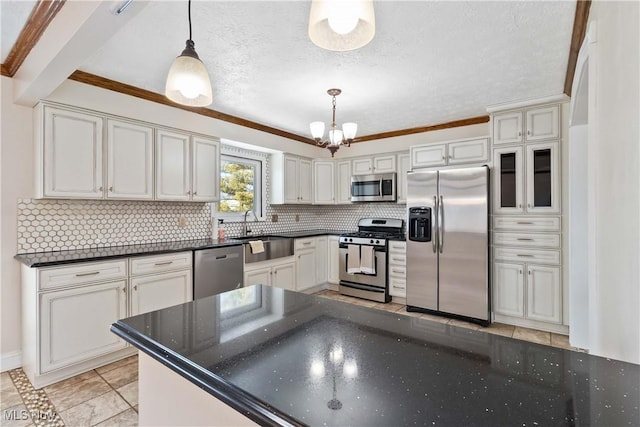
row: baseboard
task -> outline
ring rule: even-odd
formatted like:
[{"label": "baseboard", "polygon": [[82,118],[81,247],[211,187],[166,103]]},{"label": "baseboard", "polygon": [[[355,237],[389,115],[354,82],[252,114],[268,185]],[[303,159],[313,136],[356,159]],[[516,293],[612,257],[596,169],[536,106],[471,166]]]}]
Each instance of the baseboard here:
[{"label": "baseboard", "polygon": [[0,372],[4,372],[9,370],[18,368],[22,366],[22,356],[21,351],[15,351],[11,352],[0,354]]}]

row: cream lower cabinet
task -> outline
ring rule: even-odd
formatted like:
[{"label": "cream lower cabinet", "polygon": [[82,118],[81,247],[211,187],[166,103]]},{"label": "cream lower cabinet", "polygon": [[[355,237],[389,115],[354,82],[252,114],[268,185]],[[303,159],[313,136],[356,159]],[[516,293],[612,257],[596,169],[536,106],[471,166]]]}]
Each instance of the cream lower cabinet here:
[{"label": "cream lower cabinet", "polygon": [[394,297],[406,298],[406,242],[402,241],[389,241],[388,265],[389,283],[389,294]]},{"label": "cream lower cabinet", "polygon": [[23,355],[23,369],[35,387],[39,388],[114,361],[134,353],[134,349],[109,331],[110,325],[120,319],[192,300],[191,263],[192,251],[171,254],[97,262],[84,262],[44,268],[22,267]]},{"label": "cream lower cabinet", "polygon": [[284,257],[276,260],[245,264],[244,273],[244,287],[260,284],[263,285],[280,287],[286,289],[295,290],[296,280],[296,263],[294,257]]},{"label": "cream lower cabinet", "polygon": [[339,236],[328,236],[328,282],[331,284],[339,284]]},{"label": "cream lower cabinet", "polygon": [[315,259],[316,267],[316,285],[320,285],[326,283],[328,280],[328,236],[317,236],[316,239],[316,249],[315,253],[316,261]]},{"label": "cream lower cabinet", "polygon": [[316,278],[317,274],[316,269],[316,237],[310,237],[308,238],[300,238],[295,240],[295,250],[297,277],[295,290],[299,291],[303,291],[316,286]]},{"label": "cream lower cabinet", "polygon": [[111,282],[92,284],[63,290],[41,293],[40,298],[40,335],[41,341],[39,354],[40,364],[40,373],[45,373],[125,348],[127,344],[109,331],[109,326],[119,319],[126,317],[126,279]]}]

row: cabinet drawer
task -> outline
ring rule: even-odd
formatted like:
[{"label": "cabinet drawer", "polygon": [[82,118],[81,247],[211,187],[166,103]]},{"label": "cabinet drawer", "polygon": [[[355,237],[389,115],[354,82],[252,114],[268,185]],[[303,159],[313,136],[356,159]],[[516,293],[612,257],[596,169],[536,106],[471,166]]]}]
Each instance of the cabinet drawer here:
[{"label": "cabinet drawer", "polygon": [[389,266],[400,266],[404,267],[406,264],[406,254],[402,253],[390,253],[388,254],[389,258]]},{"label": "cabinet drawer", "polygon": [[131,259],[131,275],[141,275],[155,273],[180,269],[191,268],[192,262],[192,251],[186,251],[188,252],[175,253],[164,255],[136,258]]},{"label": "cabinet drawer", "polygon": [[73,265],[73,266],[43,269],[39,270],[39,289],[44,290],[76,285],[85,283],[96,282],[126,278],[127,274],[126,260],[121,260],[117,261],[96,263],[82,263]]},{"label": "cabinet drawer", "polygon": [[560,252],[557,250],[543,250],[524,248],[512,248],[494,247],[494,255],[496,260],[515,261],[520,262],[550,264],[560,264]]},{"label": "cabinet drawer", "polygon": [[306,238],[296,239],[295,242],[295,250],[302,249],[316,248],[315,247],[315,241],[316,241],[315,237],[311,237],[313,238]]},{"label": "cabinet drawer", "polygon": [[560,231],[560,217],[533,217],[511,216],[494,216],[494,229],[497,230],[533,231]]},{"label": "cabinet drawer", "polygon": [[406,278],[406,266],[389,265],[389,276],[392,277],[392,276],[398,278]]},{"label": "cabinet drawer", "polygon": [[389,252],[396,253],[402,253],[402,254],[406,253],[406,242],[402,241],[389,241],[388,245],[389,249]]},{"label": "cabinet drawer", "polygon": [[402,278],[390,277],[389,282],[389,290],[392,295],[399,296],[403,296],[406,292],[406,280]]},{"label": "cabinet drawer", "polygon": [[494,232],[494,245],[531,247],[539,247],[560,248],[560,234],[548,234],[520,233]]}]

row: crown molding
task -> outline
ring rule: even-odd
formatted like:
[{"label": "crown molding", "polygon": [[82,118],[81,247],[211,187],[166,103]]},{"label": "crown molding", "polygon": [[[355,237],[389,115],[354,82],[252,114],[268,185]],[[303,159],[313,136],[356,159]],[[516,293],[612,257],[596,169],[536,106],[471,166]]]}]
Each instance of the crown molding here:
[{"label": "crown molding", "polygon": [[481,116],[453,121],[434,125],[399,130],[363,136],[355,139],[351,144],[368,141],[408,135],[452,128],[484,123],[489,122],[490,117],[486,115],[485,116]]}]

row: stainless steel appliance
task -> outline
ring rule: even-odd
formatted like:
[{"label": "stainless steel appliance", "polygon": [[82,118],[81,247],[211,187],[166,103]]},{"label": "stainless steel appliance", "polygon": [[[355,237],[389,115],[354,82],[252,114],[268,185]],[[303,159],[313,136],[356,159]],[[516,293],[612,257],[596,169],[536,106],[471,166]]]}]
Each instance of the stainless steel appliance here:
[{"label": "stainless steel appliance", "polygon": [[396,201],[396,173],[389,173],[385,174],[361,175],[355,175],[351,177],[351,202],[369,202],[392,201]]},{"label": "stainless steel appliance", "polygon": [[[388,292],[387,267],[387,240],[392,239],[403,239],[404,223],[403,219],[379,218],[365,218],[358,221],[358,232],[350,233],[341,235],[339,239],[339,292],[342,294],[382,302],[389,302],[391,298]],[[354,255],[361,258],[357,261],[353,259]]]},{"label": "stainless steel appliance", "polygon": [[484,166],[461,169],[452,169],[436,171],[416,171],[408,173],[407,206],[408,210],[407,239],[407,272],[406,299],[408,311],[430,311],[468,318],[484,324],[490,323],[490,304],[488,240],[489,167]]},{"label": "stainless steel appliance", "polygon": [[242,287],[243,283],[243,244],[239,245],[197,250],[194,251],[194,268],[193,279],[194,287],[193,291],[194,299],[202,298]]}]

